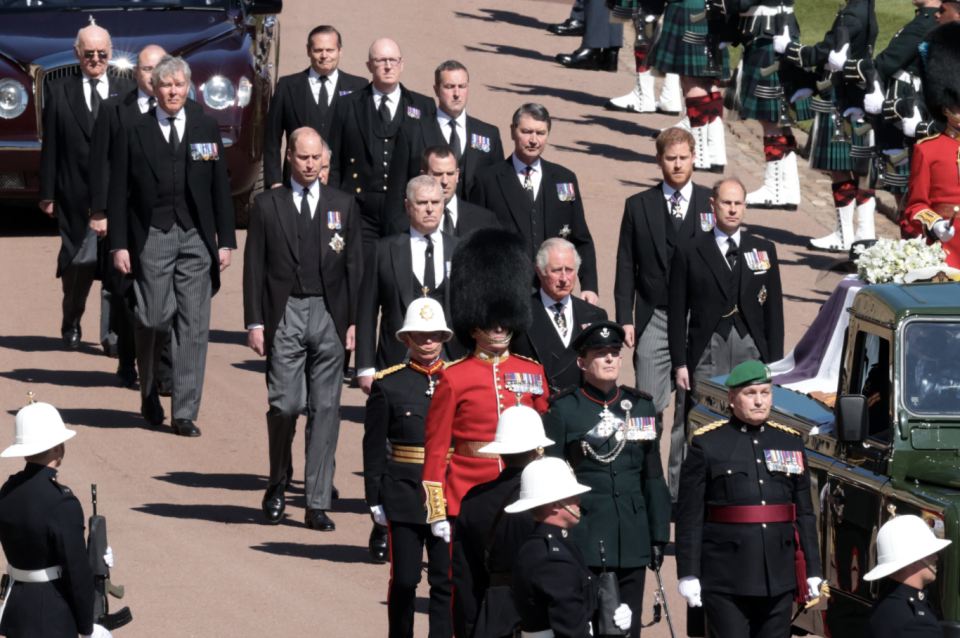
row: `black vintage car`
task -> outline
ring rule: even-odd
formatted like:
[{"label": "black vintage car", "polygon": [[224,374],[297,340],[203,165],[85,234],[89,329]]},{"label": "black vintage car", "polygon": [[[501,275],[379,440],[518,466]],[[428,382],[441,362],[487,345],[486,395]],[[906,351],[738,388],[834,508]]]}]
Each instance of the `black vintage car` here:
[{"label": "black vintage car", "polygon": [[282,0],[0,0],[0,200],[38,200],[40,149],[43,137],[41,114],[45,82],[80,71],[73,49],[78,31],[93,21],[110,32],[114,50],[108,74],[129,74],[140,49],[153,43],[188,61],[192,72],[190,95],[220,122],[238,221],[244,225],[252,196],[262,187],[262,161],[265,117],[275,82],[274,72],[279,54],[279,23],[276,16],[281,10]]}]

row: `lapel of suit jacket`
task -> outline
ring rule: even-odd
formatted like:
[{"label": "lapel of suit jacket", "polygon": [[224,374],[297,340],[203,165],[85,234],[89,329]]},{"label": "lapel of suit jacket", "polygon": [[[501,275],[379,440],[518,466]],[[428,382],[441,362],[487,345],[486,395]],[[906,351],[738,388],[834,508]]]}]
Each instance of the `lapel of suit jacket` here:
[{"label": "lapel of suit jacket", "polygon": [[138,120],[136,128],[142,149],[149,165],[154,174],[155,179],[159,179],[156,137],[159,132],[158,128],[159,126],[155,113],[155,109],[151,109]]},{"label": "lapel of suit jacket", "polygon": [[691,198],[687,208],[687,213],[681,225],[680,232],[677,234],[682,238],[688,238],[696,236],[696,229],[700,224],[699,214],[697,206],[698,202],[697,190],[695,186],[692,190]]},{"label": "lapel of suit jacket", "polygon": [[451,263],[454,250],[458,241],[457,236],[450,235],[441,231],[441,235],[443,239],[444,279],[448,278],[449,273],[448,272],[447,265]]},{"label": "lapel of suit jacket", "polygon": [[666,227],[665,227],[667,211],[665,198],[663,192],[663,182],[660,182],[655,188],[650,190],[644,200],[644,213],[650,232],[658,259],[662,267],[668,267],[666,256]]},{"label": "lapel of suit jacket", "polygon": [[312,100],[312,93],[309,86],[309,68],[302,73],[295,77],[295,81],[290,83],[291,98],[298,123],[302,126],[306,126],[310,120],[308,116],[308,98]]},{"label": "lapel of suit jacket", "polygon": [[740,240],[740,255],[736,266],[740,269],[740,282],[739,291],[741,298],[747,293],[747,289],[754,274],[747,265],[745,257],[746,253],[756,248],[752,237],[748,236],[745,232],[741,231]]},{"label": "lapel of suit jacket", "polygon": [[473,175],[475,170],[478,159],[483,151],[471,147],[471,135],[475,125],[475,119],[467,115],[466,131],[464,132],[465,140],[465,144],[463,156],[463,164],[460,177],[461,181],[465,181],[468,177]]},{"label": "lapel of suit jacket", "polygon": [[425,121],[420,126],[422,141],[424,148],[428,148],[432,146],[448,146],[441,130],[439,120],[434,116]]},{"label": "lapel of suit jacket", "polygon": [[505,161],[497,178],[505,201],[517,226],[522,234],[529,240],[531,236],[531,230],[526,208],[527,196],[518,178],[512,162],[512,154]]},{"label": "lapel of suit jacket", "polygon": [[[553,310],[545,308],[539,290],[533,298],[533,320],[530,333],[531,341],[534,345],[541,363],[546,363],[543,356],[548,353],[555,361],[559,361],[565,348],[552,318]],[[543,348],[536,347],[537,342],[541,343]]]},{"label": "lapel of suit jacket", "polygon": [[[335,234],[339,234],[340,238],[345,241],[344,236],[346,233],[343,228],[339,229],[329,227],[328,216],[328,212],[332,211],[336,213],[330,204],[330,199],[327,192],[327,187],[321,184],[319,200],[314,215],[314,221],[320,225],[319,229],[321,256],[321,271],[330,259],[334,259],[337,255],[330,244],[333,239]],[[347,211],[340,211],[341,224],[345,221]]]},{"label": "lapel of suit jacket", "polygon": [[292,255],[295,262],[299,263],[299,243],[297,229],[297,221],[296,217],[299,213],[295,208],[293,203],[292,190],[286,186],[282,186],[276,189],[278,195],[272,199],[275,207],[279,225],[286,239]]},{"label": "lapel of suit jacket", "polygon": [[[185,144],[187,153],[186,168],[187,179],[189,180],[195,162],[192,161],[190,155],[190,143],[201,143],[203,140],[202,124],[196,112],[191,116],[190,112],[185,112],[186,118],[183,140],[180,140],[181,149]],[[222,143],[218,139],[218,151],[223,151]],[[221,158],[221,161],[226,158]]]},{"label": "lapel of suit jacket", "polygon": [[731,274],[730,267],[720,249],[712,232],[710,234],[704,235],[698,245],[698,250],[709,267],[725,299],[729,298],[730,294],[730,278]]},{"label": "lapel of suit jacket", "polygon": [[399,289],[400,297],[406,309],[414,300],[413,288],[414,280],[414,275],[412,271],[412,261],[410,233],[401,233],[391,245],[391,259],[396,283]]},{"label": "lapel of suit jacket", "polygon": [[83,77],[85,76],[80,75],[65,83],[65,92],[72,111],[77,121],[87,138],[90,137],[92,130],[92,117],[84,94],[83,85]]},{"label": "lapel of suit jacket", "polygon": [[[358,126],[364,141],[364,147],[370,150],[370,141],[373,136],[372,123],[370,117],[370,111],[373,100],[372,84],[368,84],[361,92],[362,93],[353,110],[357,119]],[[373,161],[378,161],[375,157]]]},{"label": "lapel of suit jacket", "polygon": [[543,198],[544,224],[544,239],[551,238],[550,229],[555,229],[561,226],[553,217],[556,211],[558,201],[556,188],[557,178],[555,166],[551,163],[546,161],[541,158],[540,162],[542,174],[541,179],[539,196]]}]

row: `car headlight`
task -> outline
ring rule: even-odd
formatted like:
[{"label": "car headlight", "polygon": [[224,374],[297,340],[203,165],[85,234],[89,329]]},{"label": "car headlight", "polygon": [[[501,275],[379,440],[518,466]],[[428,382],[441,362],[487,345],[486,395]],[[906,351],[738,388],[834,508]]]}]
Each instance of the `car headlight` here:
[{"label": "car headlight", "polygon": [[17,117],[25,111],[28,103],[28,95],[26,89],[20,82],[9,78],[0,80],[0,117],[7,119],[11,119]]},{"label": "car headlight", "polygon": [[242,77],[238,84],[238,89],[237,93],[238,97],[238,106],[245,107],[249,104],[252,94],[252,84],[246,77]]},{"label": "car headlight", "polygon": [[236,95],[236,91],[234,85],[224,77],[218,75],[210,78],[200,88],[205,104],[216,110],[221,110],[234,105]]}]

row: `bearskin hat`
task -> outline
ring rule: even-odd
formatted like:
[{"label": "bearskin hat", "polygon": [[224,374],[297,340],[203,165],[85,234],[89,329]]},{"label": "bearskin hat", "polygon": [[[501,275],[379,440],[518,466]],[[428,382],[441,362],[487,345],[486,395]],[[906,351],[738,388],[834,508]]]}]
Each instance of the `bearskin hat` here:
[{"label": "bearskin hat", "polygon": [[477,229],[461,240],[454,252],[452,258],[449,289],[452,327],[457,338],[465,347],[474,348],[475,342],[472,332],[476,329],[487,329],[499,326],[516,334],[526,332],[532,323],[532,313],[530,299],[534,274],[532,259],[522,236],[508,231],[494,228]]},{"label": "bearskin hat", "polygon": [[921,46],[926,71],[923,87],[926,106],[933,118],[942,123],[946,122],[946,117],[943,113],[944,106],[960,116],[960,23],[952,22],[937,27],[931,31],[926,40]]}]

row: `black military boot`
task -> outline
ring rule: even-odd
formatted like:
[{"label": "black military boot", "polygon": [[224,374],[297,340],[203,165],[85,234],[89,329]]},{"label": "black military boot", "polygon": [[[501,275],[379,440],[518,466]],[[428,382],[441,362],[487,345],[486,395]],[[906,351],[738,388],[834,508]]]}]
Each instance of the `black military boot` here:
[{"label": "black military boot", "polygon": [[596,49],[581,47],[571,54],[558,54],[555,59],[565,67],[573,69],[599,70],[601,65],[601,58],[602,54],[601,49]]},{"label": "black military boot", "polygon": [[388,531],[386,526],[374,523],[369,539],[368,546],[371,556],[374,562],[380,564],[387,562],[388,558]]},{"label": "black military boot", "polygon": [[609,72],[617,72],[618,66],[619,47],[615,48],[607,48],[602,50],[600,66],[601,70]]}]

